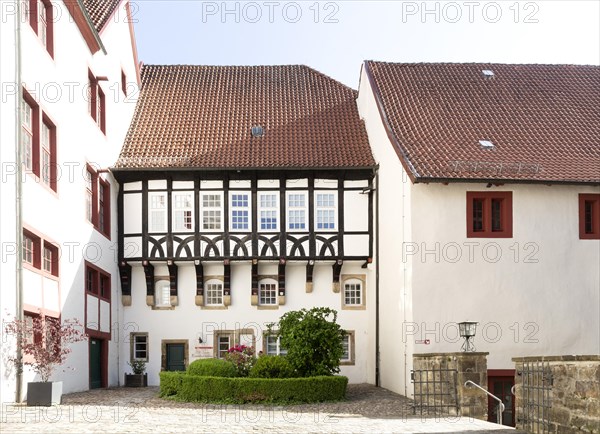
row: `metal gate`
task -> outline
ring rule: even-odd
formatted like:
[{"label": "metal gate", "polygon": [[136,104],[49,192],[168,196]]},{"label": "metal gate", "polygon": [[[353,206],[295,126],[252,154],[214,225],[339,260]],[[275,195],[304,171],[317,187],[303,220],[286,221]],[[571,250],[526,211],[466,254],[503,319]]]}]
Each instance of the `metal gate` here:
[{"label": "metal gate", "polygon": [[517,423],[518,427],[530,433],[549,433],[551,427],[549,422],[551,405],[551,398],[553,382],[553,375],[548,362],[535,361],[531,362],[523,362],[522,370],[517,370],[517,376],[521,377],[520,381],[522,389],[522,395],[521,403],[517,402],[518,413],[517,414]]},{"label": "metal gate", "polygon": [[435,366],[430,369],[418,370],[411,371],[411,379],[414,386],[414,402],[413,413],[423,416],[441,416],[450,414],[457,415],[459,411],[457,391],[457,369],[447,369]]}]

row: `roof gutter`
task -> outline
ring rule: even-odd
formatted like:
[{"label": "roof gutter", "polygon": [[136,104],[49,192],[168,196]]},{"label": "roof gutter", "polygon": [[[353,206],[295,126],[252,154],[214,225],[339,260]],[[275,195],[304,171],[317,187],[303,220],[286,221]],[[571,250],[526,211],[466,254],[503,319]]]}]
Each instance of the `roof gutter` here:
[{"label": "roof gutter", "polygon": [[416,184],[441,183],[445,184],[454,183],[485,183],[494,185],[497,184],[532,184],[555,185],[577,185],[600,186],[600,180],[596,181],[574,180],[569,180],[519,179],[486,178],[447,178],[425,177],[417,177],[413,182]]},{"label": "roof gutter", "polygon": [[107,54],[106,48],[104,46],[97,30],[93,24],[92,20],[83,4],[82,0],[64,0],[65,5],[79,29],[81,34],[92,54],[95,54],[97,51],[102,50],[103,54]]},{"label": "roof gutter", "polygon": [[331,170],[358,171],[371,171],[374,173],[378,169],[378,165],[370,166],[342,167],[336,166],[314,167],[244,167],[240,168],[232,167],[218,167],[214,168],[196,167],[181,167],[159,168],[148,167],[144,168],[123,168],[113,167],[109,170],[114,173],[139,172],[172,172],[170,171],[179,172],[201,171],[210,172],[235,171],[239,172],[256,171],[327,171]]}]

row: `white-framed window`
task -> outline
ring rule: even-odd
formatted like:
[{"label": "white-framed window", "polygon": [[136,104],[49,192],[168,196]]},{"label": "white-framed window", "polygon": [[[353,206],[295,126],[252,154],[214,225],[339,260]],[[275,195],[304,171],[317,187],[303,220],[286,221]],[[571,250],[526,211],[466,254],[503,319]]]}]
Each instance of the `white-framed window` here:
[{"label": "white-framed window", "polygon": [[24,235],[23,238],[23,250],[22,252],[23,258],[22,258],[24,262],[28,263],[33,265],[34,261],[34,241],[31,237]]},{"label": "white-framed window", "polygon": [[149,232],[167,232],[167,194],[163,192],[159,193],[149,193]]},{"label": "white-framed window", "polygon": [[173,192],[173,231],[178,232],[185,232],[193,230],[193,212],[194,204],[192,192]]},{"label": "white-framed window", "polygon": [[346,334],[344,336],[342,340],[343,352],[342,356],[340,359],[340,365],[355,365],[355,350],[354,346],[355,344],[355,331],[351,331],[345,330]]},{"label": "white-framed window", "polygon": [[340,360],[341,361],[348,361],[350,360],[351,348],[350,336],[349,335],[345,335],[342,340],[343,350],[343,354]]},{"label": "white-framed window", "polygon": [[223,192],[201,192],[201,202],[200,200],[202,223],[202,230],[207,231],[221,231],[223,226]]},{"label": "white-framed window", "polygon": [[366,280],[364,275],[346,275],[341,278],[342,284],[342,289],[341,293],[342,301],[342,309],[357,310],[366,309],[365,284]]},{"label": "white-framed window", "polygon": [[275,335],[266,335],[264,343],[264,353],[268,355],[287,355],[287,350],[281,346],[280,342],[281,340],[279,336]]},{"label": "white-framed window", "polygon": [[233,231],[248,231],[251,227],[250,211],[251,207],[250,192],[230,192],[230,229]]},{"label": "white-framed window", "polygon": [[315,228],[318,230],[335,230],[337,225],[336,224],[336,193],[315,192]]},{"label": "white-framed window", "polygon": [[22,103],[22,136],[23,158],[23,162],[27,170],[32,171],[33,169],[33,108],[23,98]]},{"label": "white-framed window", "polygon": [[224,358],[228,351],[232,346],[232,335],[230,334],[221,334],[217,336],[217,357],[220,358]]},{"label": "white-framed window", "polygon": [[278,303],[278,293],[277,282],[273,279],[264,279],[259,282],[259,305],[272,306],[276,306]]},{"label": "white-framed window", "polygon": [[258,199],[258,207],[259,231],[279,231],[279,194],[275,192],[260,192]]},{"label": "white-framed window", "polygon": [[43,270],[49,273],[53,273],[53,250],[47,246],[45,245],[43,249]]},{"label": "white-framed window", "polygon": [[131,359],[134,360],[148,361],[149,351],[148,333],[132,333],[131,344],[132,345],[131,352]]},{"label": "white-framed window", "polygon": [[287,229],[291,231],[305,231],[308,227],[306,218],[308,205],[307,194],[306,192],[287,192]]},{"label": "white-framed window", "polygon": [[363,286],[361,281],[357,279],[351,279],[344,282],[344,304],[347,306],[358,306],[362,305],[363,295]]},{"label": "white-framed window", "polygon": [[51,130],[45,122],[42,122],[41,143],[41,168],[42,180],[45,184],[50,185],[51,181]]},{"label": "white-framed window", "polygon": [[88,169],[85,174],[86,190],[86,217],[89,222],[93,222],[93,213],[94,191],[94,176],[90,170]]},{"label": "white-framed window", "polygon": [[223,282],[213,279],[206,282],[204,286],[205,298],[206,302],[204,303],[208,306],[223,306]]},{"label": "white-framed window", "polygon": [[38,12],[39,16],[38,27],[38,34],[41,41],[44,47],[47,48],[47,42],[48,44],[47,38],[48,28],[47,17],[46,4],[43,2],[38,0]]},{"label": "white-framed window", "polygon": [[171,307],[170,294],[170,282],[167,280],[158,280],[155,285],[155,307]]}]

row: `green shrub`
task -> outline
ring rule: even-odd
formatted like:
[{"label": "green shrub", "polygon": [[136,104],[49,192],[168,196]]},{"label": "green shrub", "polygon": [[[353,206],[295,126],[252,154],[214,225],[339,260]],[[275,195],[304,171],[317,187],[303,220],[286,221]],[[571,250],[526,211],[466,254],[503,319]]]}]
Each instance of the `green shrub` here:
[{"label": "green shrub", "polygon": [[183,378],[188,375],[183,372],[169,372],[165,371],[160,373],[160,396],[165,397],[177,395],[178,391],[181,390],[182,386]]},{"label": "green shrub", "polygon": [[255,364],[250,371],[249,376],[253,378],[291,378],[297,376],[293,368],[285,356],[271,356],[263,355],[257,359]]},{"label": "green shrub", "polygon": [[[192,402],[233,403],[276,403],[280,404],[293,403],[306,403],[344,400],[348,381],[347,377],[331,376],[277,379],[253,378],[235,378],[200,376],[185,374],[176,374],[169,372],[160,372],[161,386],[160,397],[171,396],[178,400]],[[176,393],[172,393],[174,388],[178,388]]]},{"label": "green shrub", "polygon": [[226,377],[237,377],[237,369],[233,363],[220,359],[199,359],[191,363],[188,368],[188,374],[192,375],[203,376]]},{"label": "green shrub", "polygon": [[333,309],[322,307],[316,307],[309,310],[289,311],[280,318],[277,333],[280,337],[281,346],[287,350],[286,358],[298,375],[303,377],[329,375],[339,372],[339,365],[343,352],[343,339],[345,332],[336,322],[338,313]]}]

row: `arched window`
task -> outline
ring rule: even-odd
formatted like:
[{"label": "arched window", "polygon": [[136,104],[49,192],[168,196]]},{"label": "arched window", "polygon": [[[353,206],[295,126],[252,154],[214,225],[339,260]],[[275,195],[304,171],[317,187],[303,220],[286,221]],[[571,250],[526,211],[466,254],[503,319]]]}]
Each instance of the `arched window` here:
[{"label": "arched window", "polygon": [[170,296],[170,282],[167,280],[160,280],[155,283],[155,305],[158,307],[171,307]]},{"label": "arched window", "polygon": [[270,306],[276,306],[278,303],[278,288],[277,281],[271,278],[267,278],[259,281],[259,305]]}]

